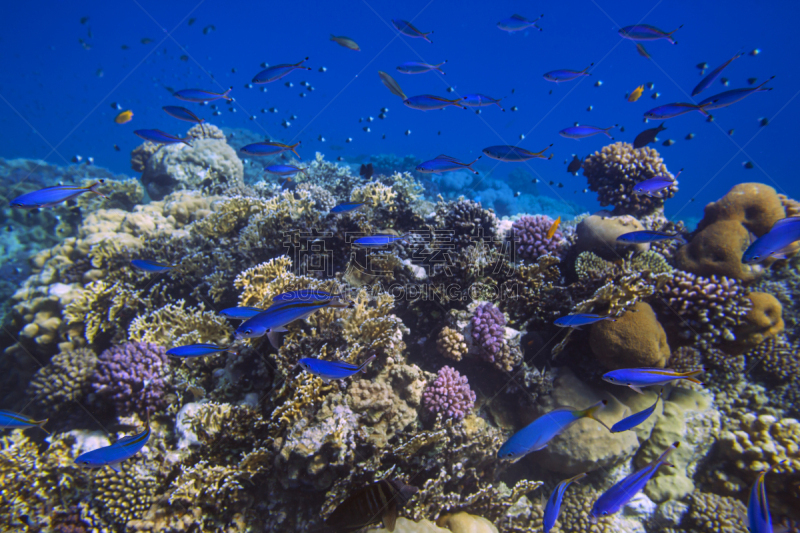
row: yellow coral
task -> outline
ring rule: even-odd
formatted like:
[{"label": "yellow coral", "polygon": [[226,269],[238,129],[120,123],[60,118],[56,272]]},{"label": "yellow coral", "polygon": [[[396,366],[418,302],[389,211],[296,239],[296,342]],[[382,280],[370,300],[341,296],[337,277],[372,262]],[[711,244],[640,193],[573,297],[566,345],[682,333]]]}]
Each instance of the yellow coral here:
[{"label": "yellow coral", "polygon": [[387,186],[379,182],[371,182],[359,187],[354,188],[351,193],[350,198],[351,202],[363,202],[372,207],[383,206],[391,211],[397,209],[394,205],[394,200],[397,195],[391,186]]},{"label": "yellow coral", "polygon": [[273,431],[277,431],[281,429],[292,425],[304,416],[306,410],[320,405],[323,395],[334,389],[334,385],[324,383],[321,378],[309,373],[303,372],[296,379],[284,381],[277,397],[290,396],[281,402],[271,413],[271,423]]},{"label": "yellow coral", "polygon": [[185,301],[182,299],[149,313],[137,316],[131,323],[128,332],[130,341],[150,342],[165,346],[177,346],[196,343],[214,343],[225,346],[232,341],[232,329],[227,320],[212,312],[205,311],[202,303],[196,308],[185,308]]},{"label": "yellow coral", "polygon": [[438,352],[445,357],[459,362],[468,351],[464,336],[456,330],[446,325],[439,334],[436,344]]},{"label": "yellow coral", "polygon": [[297,276],[291,272],[292,260],[286,256],[280,256],[241,272],[234,281],[234,286],[241,291],[239,301],[240,306],[265,308],[271,305],[273,297],[289,291],[305,289],[323,290],[328,292],[335,291],[335,281],[321,281],[317,279],[304,276]]}]

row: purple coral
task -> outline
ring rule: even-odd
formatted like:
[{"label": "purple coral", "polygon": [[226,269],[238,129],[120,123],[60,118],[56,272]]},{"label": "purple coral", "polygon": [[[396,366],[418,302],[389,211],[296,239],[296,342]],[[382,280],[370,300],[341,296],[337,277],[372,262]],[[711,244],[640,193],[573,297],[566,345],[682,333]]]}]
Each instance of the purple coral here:
[{"label": "purple coral", "polygon": [[516,253],[516,258],[535,262],[540,256],[550,253],[557,256],[563,236],[557,229],[551,239],[547,238],[548,230],[552,227],[554,220],[546,215],[536,215],[532,216],[526,215],[518,219],[512,226],[510,237]]},{"label": "purple coral", "polygon": [[166,406],[166,393],[168,385],[165,379],[168,369],[168,358],[164,348],[152,343],[130,342],[125,344],[111,347],[100,354],[92,382],[92,386],[97,396],[110,402],[115,408],[118,416],[127,416],[136,412],[141,416],[150,415]]},{"label": "purple coral", "polygon": [[423,404],[430,411],[434,413],[442,413],[448,418],[459,420],[463,419],[470,410],[475,406],[476,395],[469,386],[468,379],[450,366],[444,366],[439,370],[437,378],[426,386],[423,392]]},{"label": "purple coral", "polygon": [[495,362],[496,357],[501,354],[504,343],[505,328],[506,320],[504,314],[495,306],[491,302],[486,302],[477,307],[471,320],[472,332],[472,337],[475,342],[482,350],[483,358],[489,362]]}]

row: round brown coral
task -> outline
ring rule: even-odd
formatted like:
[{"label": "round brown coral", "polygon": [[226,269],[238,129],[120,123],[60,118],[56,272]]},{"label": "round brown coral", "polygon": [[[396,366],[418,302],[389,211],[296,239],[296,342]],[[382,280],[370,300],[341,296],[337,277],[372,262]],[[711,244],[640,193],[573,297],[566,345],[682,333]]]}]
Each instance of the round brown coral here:
[{"label": "round brown coral", "polygon": [[609,369],[644,367],[654,367],[663,368],[669,359],[670,351],[665,332],[649,304],[643,302],[639,302],[615,321],[601,321],[591,327],[590,342],[594,355],[602,365]]},{"label": "round brown coral", "polygon": [[735,498],[717,495],[717,494],[696,491],[690,496],[691,502],[689,511],[682,523],[698,533],[745,533],[747,528],[743,518],[748,514],[745,506]]},{"label": "round brown coral", "polygon": [[784,330],[784,323],[782,317],[782,304],[770,293],[752,292],[747,295],[751,303],[750,309],[742,321],[734,330],[736,341],[727,344],[722,348],[727,352],[733,354],[740,354],[758,345],[767,339],[772,337]]},{"label": "round brown coral", "polygon": [[120,472],[115,472],[109,468],[98,471],[95,481],[95,489],[93,501],[102,515],[110,522],[123,527],[128,521],[141,518],[151,506],[153,500],[156,484],[155,478],[141,471],[143,467],[140,463],[128,462],[123,465]]},{"label": "round brown coral", "polygon": [[639,216],[648,214],[662,207],[665,199],[672,198],[678,190],[677,183],[666,190],[663,198],[654,198],[647,196],[634,194],[633,189],[636,183],[661,175],[674,179],[673,175],[669,173],[660,155],[655,149],[647,147],[635,149],[631,144],[620,142],[605,146],[600,151],[590,155],[585,159],[583,167],[585,176],[589,184],[589,189],[598,193],[598,200],[601,206],[614,205],[614,214],[631,214]]}]

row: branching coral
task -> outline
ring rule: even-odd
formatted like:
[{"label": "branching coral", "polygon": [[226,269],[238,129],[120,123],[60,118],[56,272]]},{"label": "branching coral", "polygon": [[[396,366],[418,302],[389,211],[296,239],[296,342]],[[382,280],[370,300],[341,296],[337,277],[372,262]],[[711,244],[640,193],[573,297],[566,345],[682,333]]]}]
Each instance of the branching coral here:
[{"label": "branching coral", "polygon": [[534,263],[540,256],[548,254],[558,257],[562,239],[562,233],[556,230],[552,237],[548,238],[547,235],[554,222],[549,216],[541,215],[530,216],[524,215],[514,222],[508,236],[515,251],[514,260],[523,260]]},{"label": "branching coral", "polygon": [[136,413],[142,416],[158,411],[166,406],[165,395],[169,387],[166,380],[169,362],[164,347],[144,342],[131,342],[120,346],[115,346],[106,350],[99,355],[95,373],[91,380],[94,391],[98,397],[106,399],[111,402],[118,415],[125,416]]},{"label": "branching coral", "polygon": [[446,325],[440,332],[437,338],[437,349],[442,356],[455,361],[460,361],[467,352],[467,346],[463,335],[456,330]]},{"label": "branching coral", "polygon": [[505,371],[509,371],[521,361],[521,355],[518,349],[509,345],[505,338],[506,330],[505,326],[506,320],[503,312],[488,301],[477,306],[470,321],[470,327],[472,339],[477,345],[484,360],[493,364],[498,368]]},{"label": "branching coral", "polygon": [[476,395],[470,388],[467,378],[451,367],[445,366],[439,370],[437,378],[427,386],[423,394],[423,404],[431,413],[442,413],[445,417],[459,420],[463,419],[474,406]]},{"label": "branching coral", "polygon": [[646,215],[663,206],[664,200],[673,197],[678,190],[677,183],[666,190],[662,198],[652,198],[648,196],[633,194],[633,187],[640,182],[661,175],[674,179],[673,175],[669,173],[660,155],[655,149],[647,147],[636,149],[628,143],[618,142],[607,146],[585,158],[583,165],[584,173],[589,184],[589,189],[598,193],[598,200],[601,206],[614,205],[616,214]]},{"label": "branching coral", "polygon": [[196,308],[185,308],[185,301],[182,299],[149,313],[136,317],[130,324],[128,333],[129,339],[140,342],[155,343],[170,348],[174,346],[197,343],[215,343],[223,346],[230,344],[232,337],[232,329],[229,323],[223,318],[210,311],[205,311],[203,302]]}]

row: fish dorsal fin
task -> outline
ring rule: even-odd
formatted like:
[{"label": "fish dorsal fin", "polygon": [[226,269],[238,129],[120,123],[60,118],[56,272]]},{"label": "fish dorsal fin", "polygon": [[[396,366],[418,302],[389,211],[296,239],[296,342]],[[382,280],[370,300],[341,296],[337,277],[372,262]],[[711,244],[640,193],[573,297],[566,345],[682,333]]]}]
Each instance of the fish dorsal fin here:
[{"label": "fish dorsal fin", "polygon": [[444,154],[439,154],[435,159],[445,160],[457,163],[461,163],[455,158]]},{"label": "fish dorsal fin", "polygon": [[521,21],[528,22],[528,20],[522,16],[518,14],[515,14],[510,17],[510,18]]},{"label": "fish dorsal fin", "polygon": [[386,529],[390,532],[394,532],[396,521],[398,516],[397,507],[395,501],[391,501],[386,508],[383,515],[382,520],[385,529]]}]

